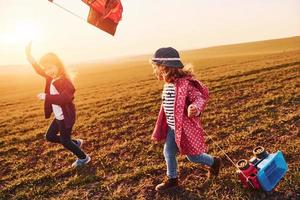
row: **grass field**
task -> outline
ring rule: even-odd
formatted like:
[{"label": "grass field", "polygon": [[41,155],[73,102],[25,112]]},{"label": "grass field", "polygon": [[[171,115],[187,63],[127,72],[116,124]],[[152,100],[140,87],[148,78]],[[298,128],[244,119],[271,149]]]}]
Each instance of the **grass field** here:
[{"label": "grass field", "polygon": [[300,37],[225,46],[182,52],[184,61],[192,63],[197,77],[209,87],[211,96],[206,110],[202,116],[202,122],[206,130],[228,154],[235,161],[252,156],[252,149],[258,145],[262,145],[270,152],[283,151],[289,167],[288,173],[271,194],[244,190],[236,177],[235,169],[208,137],[209,153],[223,157],[224,166],[218,179],[213,180],[208,188],[202,190],[200,186],[205,177],[206,170],[201,166],[190,163],[183,157],[179,157],[180,177],[182,187],[178,193],[158,195],[153,188],[163,179],[166,170],[162,151],[162,144],[154,144],[150,139],[161,101],[162,83],[158,82],[152,74],[152,69],[148,60],[150,56],[144,56],[103,63],[82,65],[75,68],[77,75],[75,82],[77,89],[75,102],[77,107],[77,122],[72,136],[84,139],[83,149],[91,155],[93,161],[87,166],[76,170],[69,167],[75,158],[60,146],[45,141],[44,134],[50,122],[43,117],[43,104],[36,99],[36,94],[44,89],[44,80],[36,75],[29,65],[14,73],[1,69],[0,82],[0,199],[296,199],[300,197]]}]

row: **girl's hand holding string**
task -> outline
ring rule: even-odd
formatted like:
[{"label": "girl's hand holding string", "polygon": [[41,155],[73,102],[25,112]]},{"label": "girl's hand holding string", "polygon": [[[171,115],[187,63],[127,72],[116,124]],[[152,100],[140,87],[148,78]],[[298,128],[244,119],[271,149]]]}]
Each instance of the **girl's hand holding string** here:
[{"label": "girl's hand holding string", "polygon": [[188,110],[188,117],[194,117],[199,115],[200,113],[198,109],[195,105],[189,105]]}]

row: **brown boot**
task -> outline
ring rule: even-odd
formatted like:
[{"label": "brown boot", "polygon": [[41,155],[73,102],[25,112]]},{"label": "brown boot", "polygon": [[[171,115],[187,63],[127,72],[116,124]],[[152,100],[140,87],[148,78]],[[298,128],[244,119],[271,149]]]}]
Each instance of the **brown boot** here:
[{"label": "brown boot", "polygon": [[155,189],[157,192],[161,192],[168,191],[174,189],[176,189],[177,188],[179,184],[178,183],[178,178],[169,178],[167,179],[161,183],[156,186]]},{"label": "brown boot", "polygon": [[208,187],[209,184],[210,186],[213,177],[217,177],[219,174],[219,173],[222,163],[221,159],[217,157],[214,157],[214,161],[213,165],[209,168],[207,177],[205,181],[204,182],[201,187],[204,188]]},{"label": "brown boot", "polygon": [[208,178],[217,177],[219,174],[222,163],[221,158],[217,157],[212,157],[214,158],[214,162],[212,166],[210,167],[209,171]]}]

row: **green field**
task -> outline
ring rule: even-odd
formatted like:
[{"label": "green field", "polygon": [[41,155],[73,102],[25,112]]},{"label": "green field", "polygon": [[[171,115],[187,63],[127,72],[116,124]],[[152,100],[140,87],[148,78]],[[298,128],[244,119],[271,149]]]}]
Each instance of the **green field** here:
[{"label": "green field", "polygon": [[91,155],[93,161],[87,166],[76,170],[69,167],[75,158],[60,146],[45,141],[44,136],[50,121],[43,118],[43,104],[36,99],[36,93],[43,91],[45,81],[36,75],[29,65],[13,72],[16,68],[6,70],[2,66],[0,77],[0,199],[210,199],[296,199],[300,197],[300,37],[282,39],[216,47],[182,52],[183,61],[193,63],[196,76],[210,88],[210,100],[202,118],[204,128],[235,162],[243,158],[249,159],[252,155],[252,149],[259,145],[264,146],[270,153],[282,149],[289,167],[288,173],[272,193],[268,194],[243,189],[235,173],[235,169],[213,143],[207,138],[209,153],[223,157],[224,166],[219,177],[211,182],[208,188],[201,189],[200,185],[205,178],[205,169],[201,166],[190,163],[183,157],[179,157],[181,190],[173,194],[157,194],[153,188],[165,177],[165,166],[162,150],[162,144],[154,144],[150,139],[161,102],[162,83],[155,80],[149,60],[150,55],[123,59],[102,63],[81,65],[74,68],[77,73],[75,81],[76,89],[77,122],[72,136],[84,139],[83,149]]}]

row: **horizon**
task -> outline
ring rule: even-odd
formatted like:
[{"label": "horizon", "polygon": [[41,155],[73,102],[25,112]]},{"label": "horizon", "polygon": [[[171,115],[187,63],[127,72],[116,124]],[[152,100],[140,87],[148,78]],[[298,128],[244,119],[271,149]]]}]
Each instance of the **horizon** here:
[{"label": "horizon", "polygon": [[[82,61],[74,63],[68,63],[68,66],[73,67],[82,64],[98,64],[109,62],[109,63],[114,61],[114,59],[119,59],[117,60],[122,61],[122,59],[134,59],[145,56],[150,56],[153,54],[151,53],[147,53],[143,54],[136,54],[120,56],[112,57],[110,58],[90,60]],[[278,40],[282,40],[296,38],[300,37],[300,35],[296,35],[294,36],[287,37],[281,38],[272,38],[263,40],[253,41],[247,41],[239,43],[222,44],[213,46],[201,47],[202,48],[184,49],[179,49],[180,52],[199,51],[212,48],[224,47],[228,46],[241,45],[253,43],[271,41]],[[30,65],[29,63],[26,63],[22,64],[0,64],[0,67],[25,67]]]}]

